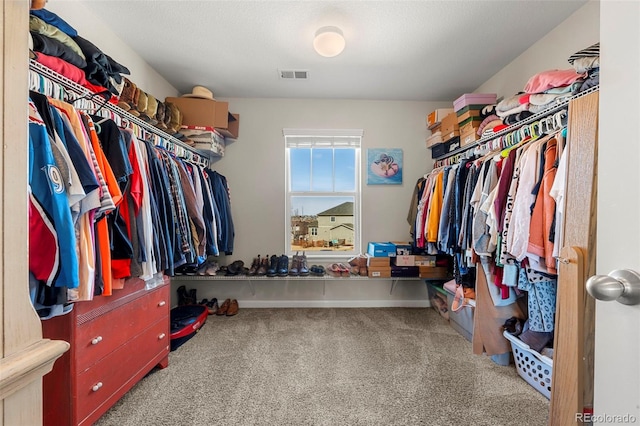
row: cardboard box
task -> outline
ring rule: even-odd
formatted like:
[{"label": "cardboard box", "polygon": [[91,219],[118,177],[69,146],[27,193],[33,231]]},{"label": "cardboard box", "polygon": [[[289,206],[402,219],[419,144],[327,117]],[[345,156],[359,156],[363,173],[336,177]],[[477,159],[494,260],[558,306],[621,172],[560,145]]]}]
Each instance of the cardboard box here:
[{"label": "cardboard box", "polygon": [[457,131],[452,131],[448,133],[443,133],[443,135],[442,137],[445,142],[451,141],[451,140],[460,136],[460,134],[459,130],[455,130]]},{"label": "cardboard box", "polygon": [[448,279],[448,268],[444,267],[417,266],[419,273],[419,278],[440,279]]},{"label": "cardboard box", "polygon": [[426,266],[435,267],[436,265],[436,256],[434,255],[417,255],[415,256],[414,257],[414,264],[417,266]]},{"label": "cardboard box", "polygon": [[441,123],[441,131],[443,136],[455,131],[459,131],[459,127],[456,112],[452,112],[444,117]]},{"label": "cardboard box", "polygon": [[462,95],[454,101],[454,110],[458,111],[468,105],[487,105],[494,104],[497,99],[497,94],[471,93],[467,93]]},{"label": "cardboard box", "polygon": [[479,139],[480,139],[480,137],[477,133],[477,129],[473,127],[470,126],[466,128],[465,132],[462,132],[460,136],[460,146],[465,146],[470,144],[474,142]]},{"label": "cardboard box", "polygon": [[447,154],[459,148],[460,146],[460,140],[459,135],[445,142],[436,145],[431,148],[431,156],[433,159],[438,158]]},{"label": "cardboard box", "polygon": [[368,267],[368,277],[371,278],[390,278],[391,276],[391,269],[390,265],[385,267]]},{"label": "cardboard box", "polygon": [[428,148],[432,148],[433,146],[443,142],[442,135],[442,134],[439,130],[438,132],[432,133],[432,135],[426,139],[426,147]]},{"label": "cardboard box", "polygon": [[391,277],[419,277],[419,267],[415,266],[391,266]]},{"label": "cardboard box", "polygon": [[183,116],[182,124],[186,126],[206,126],[224,129],[228,129],[229,121],[228,102],[222,102],[206,99],[182,97],[167,97],[165,101],[170,102],[177,106]]},{"label": "cardboard box", "polygon": [[368,247],[367,254],[368,254],[374,257],[392,257],[396,256],[396,249],[394,243],[384,242],[369,242]]},{"label": "cardboard box", "polygon": [[215,128],[226,138],[237,139],[239,134],[239,114],[229,113],[228,118],[228,128]]},{"label": "cardboard box", "polygon": [[456,113],[459,117],[469,111],[475,111],[476,113],[471,116],[476,116],[480,115],[481,111],[486,105],[482,104],[472,104],[466,106],[461,109],[456,111]]},{"label": "cardboard box", "polygon": [[470,118],[479,118],[480,116],[480,110],[468,110],[462,114],[458,114],[457,116],[459,124],[464,122],[466,120]]},{"label": "cardboard box", "polygon": [[398,266],[415,266],[415,256],[413,255],[397,255],[395,259],[395,265]]},{"label": "cardboard box", "polygon": [[412,254],[412,245],[410,242],[398,241],[391,241],[391,243],[395,245],[396,249],[396,255],[408,255]]},{"label": "cardboard box", "polygon": [[427,123],[427,126],[430,130],[434,126],[438,125],[438,123],[441,123],[444,117],[452,112],[454,112],[453,108],[441,108],[434,111],[428,114],[426,119]]},{"label": "cardboard box", "polygon": [[483,120],[481,117],[470,117],[459,123],[460,133],[462,133],[462,128],[469,125],[473,125],[477,127],[479,127]]},{"label": "cardboard box", "polygon": [[367,254],[367,266],[370,267],[390,267],[390,257],[374,257]]}]

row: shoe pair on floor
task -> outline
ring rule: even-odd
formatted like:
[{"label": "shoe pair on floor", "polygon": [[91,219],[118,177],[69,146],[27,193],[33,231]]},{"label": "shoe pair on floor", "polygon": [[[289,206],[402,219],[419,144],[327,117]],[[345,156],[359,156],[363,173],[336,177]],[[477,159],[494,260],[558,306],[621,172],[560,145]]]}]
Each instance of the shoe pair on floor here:
[{"label": "shoe pair on floor", "polygon": [[236,299],[227,299],[220,305],[218,305],[218,301],[216,297],[210,300],[204,298],[199,304],[207,306],[209,315],[216,315],[220,316],[224,315],[229,316],[233,316],[237,314],[239,310],[239,306]]}]

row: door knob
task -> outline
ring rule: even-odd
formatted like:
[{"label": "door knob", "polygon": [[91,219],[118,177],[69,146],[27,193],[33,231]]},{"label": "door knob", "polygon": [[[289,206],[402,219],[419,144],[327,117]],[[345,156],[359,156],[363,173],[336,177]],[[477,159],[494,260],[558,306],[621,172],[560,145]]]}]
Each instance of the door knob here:
[{"label": "door knob", "polygon": [[631,270],[616,270],[607,275],[589,277],[586,283],[586,288],[589,294],[596,299],[604,301],[608,301],[615,300],[623,304],[630,305],[640,304],[640,274]]}]

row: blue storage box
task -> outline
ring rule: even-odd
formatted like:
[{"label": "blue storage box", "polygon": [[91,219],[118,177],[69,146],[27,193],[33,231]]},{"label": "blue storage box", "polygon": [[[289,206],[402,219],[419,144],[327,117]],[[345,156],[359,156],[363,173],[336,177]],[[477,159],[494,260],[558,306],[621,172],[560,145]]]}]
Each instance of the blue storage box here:
[{"label": "blue storage box", "polygon": [[396,248],[395,244],[387,242],[368,242],[368,249],[367,253],[373,257],[396,257]]}]

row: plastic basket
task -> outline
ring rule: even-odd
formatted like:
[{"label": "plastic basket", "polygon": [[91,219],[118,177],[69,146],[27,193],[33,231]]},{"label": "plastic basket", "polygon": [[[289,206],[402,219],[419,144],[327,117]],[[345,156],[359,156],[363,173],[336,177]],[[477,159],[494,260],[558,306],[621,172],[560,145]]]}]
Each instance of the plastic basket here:
[{"label": "plastic basket", "polygon": [[553,365],[553,360],[548,357],[544,356],[533,350],[525,343],[505,331],[502,334],[510,341],[518,374],[533,387],[550,400]]}]

